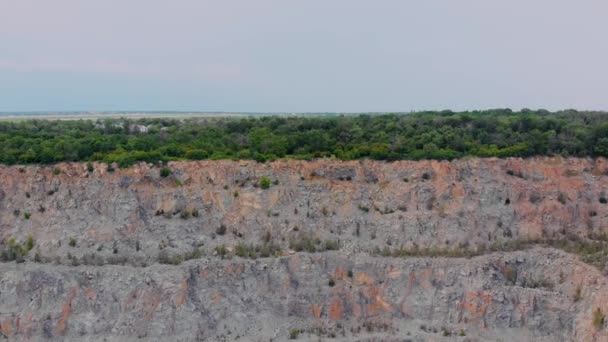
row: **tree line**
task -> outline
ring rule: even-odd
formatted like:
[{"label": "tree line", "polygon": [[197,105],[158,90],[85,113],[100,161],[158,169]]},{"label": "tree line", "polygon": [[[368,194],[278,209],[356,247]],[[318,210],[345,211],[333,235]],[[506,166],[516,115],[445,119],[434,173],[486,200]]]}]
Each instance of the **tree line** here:
[{"label": "tree line", "polygon": [[123,168],[139,161],[153,162],[174,160],[231,159],[253,159],[260,162],[282,158],[303,159],[330,157],[346,160],[368,158],[380,160],[427,159],[449,160],[468,156],[483,157],[526,157],[540,155],[608,157],[608,112],[586,112],[571,110],[556,112],[525,110],[515,112],[508,109],[462,112],[449,111],[375,115],[275,116],[241,118],[145,119],[112,119],[60,121],[42,120],[0,121],[0,164],[47,164],[66,161],[92,161],[115,162]]}]

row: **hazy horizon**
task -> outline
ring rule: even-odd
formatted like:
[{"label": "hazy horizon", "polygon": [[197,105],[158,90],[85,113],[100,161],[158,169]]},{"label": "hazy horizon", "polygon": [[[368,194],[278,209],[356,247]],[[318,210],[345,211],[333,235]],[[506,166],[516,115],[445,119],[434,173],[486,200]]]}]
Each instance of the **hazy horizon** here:
[{"label": "hazy horizon", "polygon": [[360,112],[405,112],[425,110],[477,110],[493,108],[527,108],[595,110],[608,110],[605,81],[608,77],[608,48],[604,36],[608,29],[608,2],[597,0],[575,2],[560,0],[493,2],[478,0],[449,1],[433,0],[422,2],[349,0],[292,2],[274,0],[218,2],[187,0],[168,2],[156,0],[102,1],[57,0],[52,2],[0,0],[0,112],[64,111],[157,111],[279,113]]}]

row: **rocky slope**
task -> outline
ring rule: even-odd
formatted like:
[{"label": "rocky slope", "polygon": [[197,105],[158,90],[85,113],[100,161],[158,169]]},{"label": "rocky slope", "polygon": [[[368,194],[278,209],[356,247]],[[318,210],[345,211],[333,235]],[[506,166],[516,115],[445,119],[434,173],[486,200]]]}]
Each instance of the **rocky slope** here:
[{"label": "rocky slope", "polygon": [[[473,159],[452,161],[391,162],[285,161],[269,163],[218,161],[170,163],[171,176],[161,178],[158,166],[142,164],[108,173],[106,165],[62,164],[52,167],[0,167],[0,240],[4,251],[0,271],[0,335],[13,340],[208,340],[281,341],[297,335],[298,340],[422,341],[437,340],[604,341],[608,336],[601,316],[608,311],[606,279],[602,270],[584,263],[578,255],[538,245],[525,250],[500,251],[503,244],[534,240],[571,241],[605,240],[608,221],[608,163],[602,159],[539,158],[535,159]],[[269,189],[259,187],[262,177],[271,180]],[[30,237],[34,248],[25,248]],[[392,257],[408,253],[416,257]]]}]

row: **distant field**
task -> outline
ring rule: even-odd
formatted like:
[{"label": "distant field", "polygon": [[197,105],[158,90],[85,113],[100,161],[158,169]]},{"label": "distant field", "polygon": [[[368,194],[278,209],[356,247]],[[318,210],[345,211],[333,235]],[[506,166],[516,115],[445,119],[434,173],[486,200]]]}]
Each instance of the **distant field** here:
[{"label": "distant field", "polygon": [[[11,113],[5,112],[0,114],[0,120],[27,120],[34,119],[57,120],[92,120],[108,118],[130,118],[134,119],[149,118],[187,118],[210,117],[238,117],[257,116],[270,115],[262,113],[239,113],[217,112],[43,112]],[[277,115],[290,115],[285,113],[277,113]]]},{"label": "distant field", "polygon": [[140,112],[22,112],[18,113],[4,112],[0,112],[0,120],[27,120],[34,119],[57,120],[94,120],[104,118],[129,118],[133,119],[148,118],[173,118],[177,119],[182,118],[211,118],[260,116],[275,115],[283,116],[296,115],[292,113],[245,113],[223,112],[145,112]]}]

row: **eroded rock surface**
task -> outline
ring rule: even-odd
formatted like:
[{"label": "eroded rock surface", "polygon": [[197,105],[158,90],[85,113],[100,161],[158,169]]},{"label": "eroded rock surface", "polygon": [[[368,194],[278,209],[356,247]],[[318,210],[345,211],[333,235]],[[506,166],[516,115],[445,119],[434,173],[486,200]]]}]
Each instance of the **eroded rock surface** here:
[{"label": "eroded rock surface", "polygon": [[[602,271],[581,261],[578,256],[554,249],[537,247],[521,251],[488,253],[472,258],[384,257],[376,252],[387,248],[455,250],[464,249],[478,250],[499,242],[533,239],[587,239],[605,236],[608,223],[608,164],[604,159],[542,158],[534,159],[472,159],[453,161],[390,162],[286,161],[268,163],[217,161],[171,163],[172,176],[161,178],[158,167],[144,164],[111,172],[99,163],[91,173],[84,164],[59,164],[59,174],[50,167],[0,167],[0,239],[6,244],[10,237],[22,243],[31,235],[36,244],[21,263],[0,263],[0,336],[13,340],[205,340],[284,341],[297,329],[298,340],[389,341],[465,340],[474,341],[603,341],[608,338],[605,325],[594,325],[594,309],[608,314],[606,279]],[[233,255],[237,244],[256,245],[272,242],[283,250],[274,257],[243,258]],[[290,251],[290,242],[309,235],[322,246],[325,241],[339,241],[339,250],[316,253]],[[159,264],[159,258],[182,256],[197,250],[202,257],[174,265]],[[271,179],[270,189],[259,188],[261,176]],[[216,250],[225,246],[228,254],[223,260]]]}]

